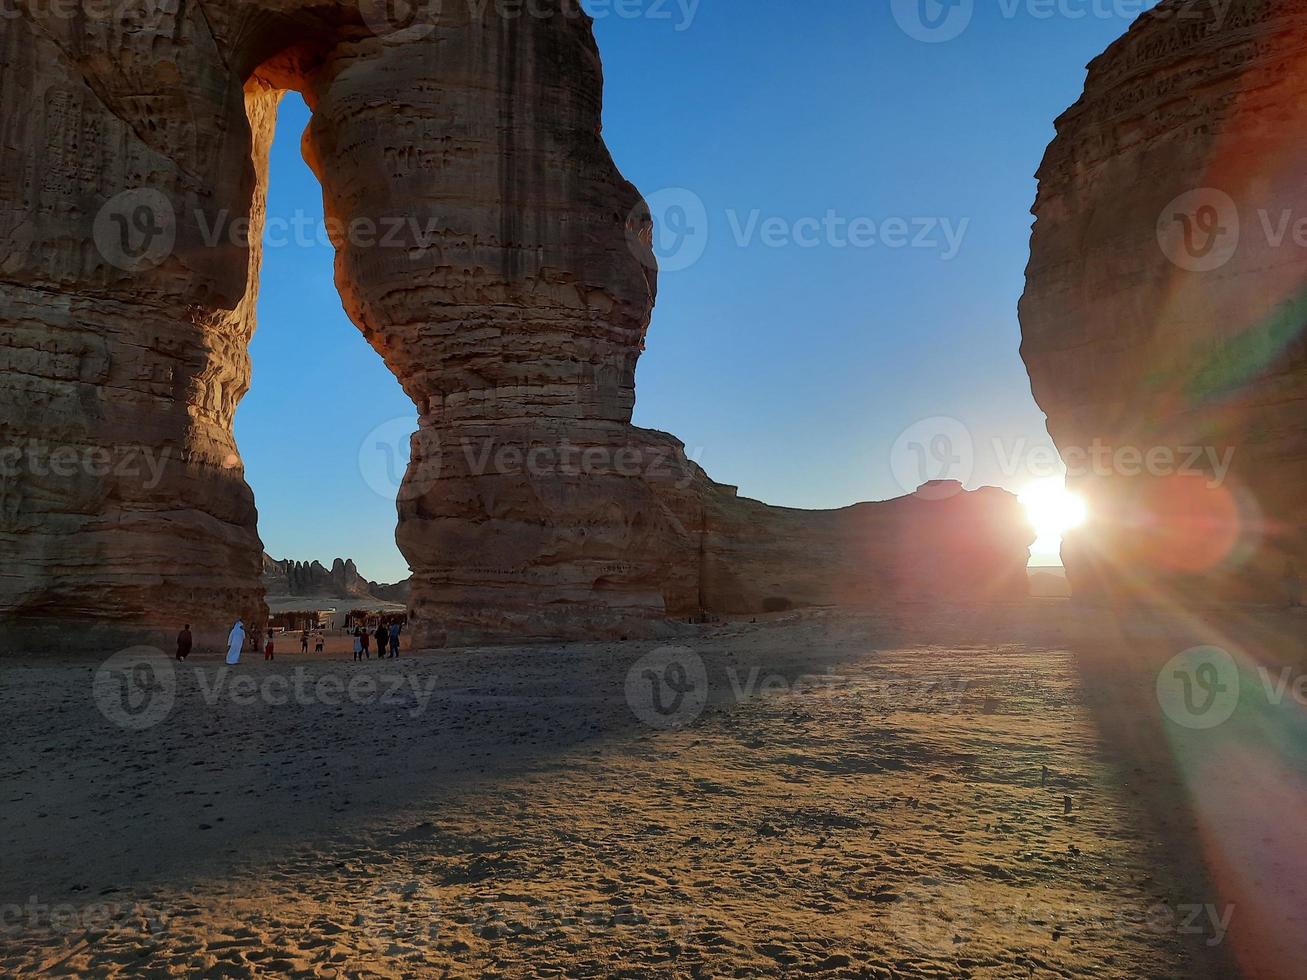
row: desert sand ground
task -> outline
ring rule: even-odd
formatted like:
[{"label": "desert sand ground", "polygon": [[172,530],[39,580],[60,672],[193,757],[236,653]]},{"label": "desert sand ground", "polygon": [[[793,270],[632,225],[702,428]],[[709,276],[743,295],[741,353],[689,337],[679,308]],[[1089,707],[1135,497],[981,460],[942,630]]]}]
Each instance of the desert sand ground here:
[{"label": "desert sand ground", "polygon": [[1231,721],[1207,730],[1174,724],[1158,706],[1159,665],[1191,643],[1222,641],[1241,659],[1284,657],[1300,646],[1302,620],[1270,612],[1232,624],[1110,616],[1054,600],[996,609],[905,609],[889,616],[815,611],[691,629],[673,641],[431,652],[356,665],[346,656],[257,658],[225,670],[216,654],[114,674],[121,662],[1,660],[4,729],[0,766],[5,854],[0,880],[0,973],[11,975],[585,976],[1206,977],[1304,975],[1304,709],[1297,701],[1261,708],[1254,674]]}]

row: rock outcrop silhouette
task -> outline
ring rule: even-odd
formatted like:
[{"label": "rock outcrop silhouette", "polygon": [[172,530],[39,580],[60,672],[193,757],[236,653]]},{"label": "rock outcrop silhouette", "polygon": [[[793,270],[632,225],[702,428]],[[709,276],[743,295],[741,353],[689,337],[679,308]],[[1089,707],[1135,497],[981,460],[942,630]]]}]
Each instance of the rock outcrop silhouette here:
[{"label": "rock outcrop silhouette", "polygon": [[406,603],[409,589],[408,579],[391,585],[365,579],[359,572],[353,559],[335,558],[330,568],[317,561],[275,560],[265,553],[263,557],[262,585],[267,596],[284,598],[299,597],[342,597],[355,596],[365,599],[378,599],[388,602]]},{"label": "rock outcrop silhouette", "polygon": [[1091,521],[1064,544],[1064,560],[1077,596],[1135,595],[1193,600],[1286,600],[1306,554],[1307,499],[1300,490],[1307,478],[1305,280],[1307,276],[1306,200],[1300,172],[1307,157],[1307,75],[1307,3],[1237,0],[1229,5],[1166,1],[1139,19],[1127,34],[1090,65],[1084,96],[1062,116],[1041,168],[1027,289],[1021,305],[1023,351],[1038,402],[1048,415],[1049,430],[1072,471],[1071,484],[1088,498]]}]

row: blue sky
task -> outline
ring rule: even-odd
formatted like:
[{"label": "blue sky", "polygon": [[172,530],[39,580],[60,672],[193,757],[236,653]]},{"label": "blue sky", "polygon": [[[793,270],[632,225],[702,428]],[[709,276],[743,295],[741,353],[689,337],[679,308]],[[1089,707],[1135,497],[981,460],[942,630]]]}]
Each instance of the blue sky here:
[{"label": "blue sky", "polygon": [[[1023,287],[1036,170],[1058,114],[1078,98],[1088,61],[1125,30],[1142,5],[1128,0],[960,0],[951,13],[933,0],[921,0],[956,38],[931,44],[909,34],[919,0],[748,0],[591,0],[606,76],[604,133],[617,163],[670,223],[694,235],[663,240],[672,271],[664,271],[648,345],[638,370],[636,423],[678,434],[714,478],[770,503],[818,509],[901,495],[916,466],[910,444],[935,447],[937,430],[974,451],[947,454],[969,487],[995,483],[1015,490],[1049,472],[1047,435],[1018,355],[1017,302]],[[352,557],[369,578],[392,581],[408,573],[394,542],[395,508],[384,478],[359,463],[360,447],[381,424],[388,440],[416,417],[412,405],[343,313],[332,282],[332,249],[321,244],[266,248],[250,389],[235,426],[269,553],[304,560]],[[321,216],[321,191],[298,153],[308,113],[297,94],[284,99],[272,161],[269,217]]]}]

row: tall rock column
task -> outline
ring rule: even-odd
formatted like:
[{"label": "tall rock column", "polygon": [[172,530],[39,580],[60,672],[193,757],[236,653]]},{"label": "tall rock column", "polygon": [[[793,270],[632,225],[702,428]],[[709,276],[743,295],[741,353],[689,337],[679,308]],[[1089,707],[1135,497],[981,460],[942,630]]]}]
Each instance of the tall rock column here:
[{"label": "tall rock column", "polygon": [[64,9],[40,4],[22,17],[6,16],[0,36],[0,379],[0,629],[8,649],[87,646],[102,650],[175,631],[184,621],[215,629],[235,615],[258,619],[262,611],[255,512],[231,435],[232,416],[250,376],[246,347],[253,324],[253,298],[246,281],[258,258],[241,237],[211,237],[216,223],[259,215],[250,118],[266,144],[272,120],[270,93],[250,92],[231,73],[199,7],[183,2],[166,10],[147,4],[127,30],[117,17],[70,16]]},{"label": "tall rock column", "polygon": [[324,186],[325,208],[338,250],[336,280],[347,310],[416,403],[420,426],[399,501],[398,543],[413,568],[412,601],[418,643],[482,635],[530,637],[619,634],[635,621],[664,615],[660,566],[679,539],[644,477],[653,451],[672,457],[680,444],[630,428],[635,370],[654,300],[654,275],[628,225],[640,222],[641,197],[616,169],[600,135],[601,70],[588,19],[560,12],[548,17],[469,16],[463,5],[447,5],[437,25],[415,40],[406,34],[339,46],[305,89],[313,114],[304,150]]},{"label": "tall rock column", "polygon": [[1307,397],[1307,241],[1302,234],[1307,205],[1302,175],[1307,149],[1307,3],[1237,0],[1228,6],[1167,1],[1139,19],[1127,35],[1091,64],[1084,96],[1062,116],[1042,166],[1026,292],[1021,305],[1023,351],[1035,393],[1078,488],[1088,497],[1091,522],[1067,542],[1063,556],[1078,593],[1118,592],[1191,601],[1250,599],[1282,601],[1294,578],[1307,570],[1307,426],[1303,423]]}]

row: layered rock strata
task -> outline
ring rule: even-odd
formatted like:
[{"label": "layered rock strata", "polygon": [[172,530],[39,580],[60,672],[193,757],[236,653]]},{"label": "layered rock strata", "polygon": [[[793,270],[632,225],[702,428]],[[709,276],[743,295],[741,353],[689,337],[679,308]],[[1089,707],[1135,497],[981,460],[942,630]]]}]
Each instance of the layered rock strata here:
[{"label": "layered rock strata", "polygon": [[[601,68],[588,17],[563,0],[507,16],[495,5],[417,4],[402,23],[387,19],[404,5],[276,0],[181,0],[112,11],[24,4],[0,34],[0,440],[23,457],[0,476],[0,632],[12,646],[119,645],[166,638],[184,620],[215,637],[238,615],[255,624],[265,617],[256,513],[232,433],[233,414],[248,386],[269,148],[280,94],[298,90],[314,112],[302,148],[320,182],[344,308],[410,395],[420,415],[411,464],[399,496],[398,544],[411,565],[414,642],[625,635],[709,604],[748,611],[772,596],[810,602],[843,595],[862,560],[877,568],[938,558],[882,517],[802,517],[735,499],[692,467],[672,437],[631,427],[635,372],[655,296],[648,209],[613,164],[600,133]],[[1028,543],[1016,525],[995,568],[968,570],[961,579],[1010,572]],[[857,546],[834,564],[841,585],[804,585],[805,574],[821,579],[842,535]],[[952,577],[930,579],[947,593]]]},{"label": "layered rock strata", "polygon": [[1307,343],[1304,339],[1307,194],[1301,176],[1307,153],[1307,3],[1236,0],[1228,5],[1166,0],[1090,65],[1084,96],[1057,121],[1057,135],[1040,168],[1028,284],[1021,308],[1024,358],[1052,435],[1072,470],[1072,484],[1089,499],[1091,521],[1063,549],[1076,594],[1152,596],[1189,602],[1213,599],[1284,601],[1307,560],[1307,501],[1300,489],[1307,480]]}]

